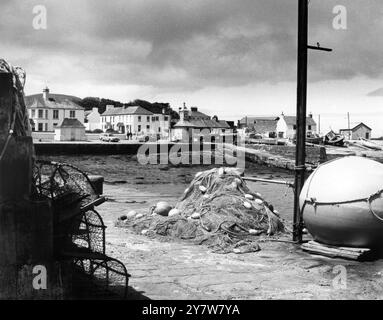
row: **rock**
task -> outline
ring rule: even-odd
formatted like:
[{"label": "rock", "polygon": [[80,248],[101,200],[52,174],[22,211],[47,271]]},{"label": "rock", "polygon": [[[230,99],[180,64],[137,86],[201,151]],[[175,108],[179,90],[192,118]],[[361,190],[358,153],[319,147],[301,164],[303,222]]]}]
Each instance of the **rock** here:
[{"label": "rock", "polygon": [[149,230],[145,229],[141,231],[141,233],[142,235],[146,235],[147,234]]},{"label": "rock", "polygon": [[168,214],[169,218],[171,216],[178,215],[180,214],[180,210],[179,210],[175,208],[174,208],[170,210]]},{"label": "rock", "polygon": [[207,189],[205,189],[207,188],[203,186],[201,185],[200,184],[199,189],[202,193],[205,193]]},{"label": "rock", "polygon": [[155,208],[153,212],[159,215],[164,216],[168,216],[168,214],[172,208],[172,207],[169,203],[164,201],[161,201],[157,203]]},{"label": "rock", "polygon": [[257,192],[258,193],[255,193],[256,196],[260,198],[262,198],[262,195],[261,194]]},{"label": "rock", "polygon": [[144,216],[142,213],[140,213],[136,215],[135,218],[138,219]]},{"label": "rock", "polygon": [[198,172],[195,174],[195,178],[198,178],[202,173],[203,172]]},{"label": "rock", "polygon": [[245,198],[249,200],[254,200],[254,199],[253,195],[249,194],[245,194]]},{"label": "rock", "polygon": [[225,174],[225,168],[222,167],[218,169],[218,173],[220,177],[223,177]]},{"label": "rock", "polygon": [[199,219],[201,216],[199,212],[196,212],[192,214],[191,217],[193,219]]},{"label": "rock", "polygon": [[248,230],[249,234],[256,235],[261,233],[263,231],[261,230],[250,229]]}]

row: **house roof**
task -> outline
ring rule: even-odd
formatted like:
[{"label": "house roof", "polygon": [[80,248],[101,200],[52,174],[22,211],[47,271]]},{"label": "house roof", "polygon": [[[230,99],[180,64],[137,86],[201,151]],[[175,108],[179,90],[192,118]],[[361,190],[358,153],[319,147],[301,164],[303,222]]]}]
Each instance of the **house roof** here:
[{"label": "house roof", "polygon": [[354,127],[350,129],[340,129],[340,131],[355,131],[361,127],[362,126],[366,127],[368,130],[372,130],[371,128],[362,122],[360,123]]},{"label": "house roof", "polygon": [[82,99],[74,96],[60,94],[54,94],[48,93],[48,98],[46,101],[43,97],[43,93],[39,94],[30,95],[25,97],[25,101],[27,108],[39,108],[60,109],[81,110],[85,109],[78,104]]},{"label": "house roof", "polygon": [[153,113],[139,106],[131,106],[127,107],[114,108],[107,110],[103,113],[102,112],[102,116],[106,116],[125,115],[153,115]]},{"label": "house roof", "polygon": [[279,120],[279,117],[271,117],[273,116],[267,117],[253,117],[249,116],[251,117],[245,117],[240,120],[240,124],[253,123],[257,122],[258,121],[275,121]]},{"label": "house roof", "polygon": [[255,131],[259,133],[272,132],[276,132],[277,125],[277,121],[274,119],[257,119],[254,125],[254,127]]},{"label": "house roof", "polygon": [[85,128],[85,127],[78,119],[64,118],[60,125],[59,125],[55,128]]},{"label": "house roof", "polygon": [[185,120],[177,122],[178,123],[174,125],[175,128],[180,127],[202,128],[218,128],[229,129],[230,127],[226,121],[222,120],[214,121],[216,120],[206,119],[197,119],[199,120],[191,119],[187,119],[189,120]]},{"label": "house roof", "polygon": [[198,111],[192,110],[190,111],[189,112],[189,116],[190,118],[199,119],[210,119],[210,116],[207,115],[197,110]]},{"label": "house roof", "polygon": [[[282,116],[282,117],[285,121],[287,125],[296,125],[297,121],[296,120],[296,116]],[[316,125],[316,123],[312,117],[306,117],[306,125]]]}]

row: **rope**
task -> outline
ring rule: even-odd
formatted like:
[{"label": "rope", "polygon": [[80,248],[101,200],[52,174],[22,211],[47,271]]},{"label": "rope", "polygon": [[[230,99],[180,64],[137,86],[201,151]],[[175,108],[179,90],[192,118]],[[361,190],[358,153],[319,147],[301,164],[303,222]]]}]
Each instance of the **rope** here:
[{"label": "rope", "polygon": [[383,222],[383,218],[381,217],[373,210],[372,205],[372,201],[376,198],[380,197],[383,193],[383,189],[376,192],[368,197],[364,198],[349,200],[334,202],[319,202],[314,198],[306,199],[304,203],[302,209],[302,213],[304,208],[307,203],[311,204],[315,207],[319,205],[338,205],[355,203],[360,202],[366,202],[369,208],[370,213],[374,215],[374,217]]}]

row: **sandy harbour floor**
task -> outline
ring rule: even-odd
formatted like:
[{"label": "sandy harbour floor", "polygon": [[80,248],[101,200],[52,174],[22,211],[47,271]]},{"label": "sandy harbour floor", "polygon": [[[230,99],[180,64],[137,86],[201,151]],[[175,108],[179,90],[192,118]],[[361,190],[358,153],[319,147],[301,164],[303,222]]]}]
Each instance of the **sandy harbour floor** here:
[{"label": "sandy harbour floor", "polygon": [[[174,204],[180,196],[197,171],[201,171],[202,167],[173,167],[151,165],[143,166],[137,163],[134,158],[126,156],[87,156],[65,157],[50,157],[51,160],[71,163],[93,174],[99,174],[105,177],[104,193],[110,200],[97,208],[107,225],[106,236],[107,253],[123,262],[131,275],[129,293],[129,299],[317,299],[383,299],[383,260],[368,262],[357,262],[339,259],[333,259],[307,254],[294,244],[270,242],[260,243],[261,251],[255,253],[239,254],[212,254],[205,246],[196,246],[182,241],[165,242],[138,235],[127,229],[115,227],[114,223],[119,216],[131,210],[147,212],[150,206],[163,199]],[[282,217],[289,223],[292,218],[292,191],[284,186],[259,183],[251,183],[249,187],[258,192],[279,211]],[[245,174],[259,177],[292,180],[291,173],[284,171],[250,165]],[[338,281],[341,269],[346,271],[346,277]]]}]

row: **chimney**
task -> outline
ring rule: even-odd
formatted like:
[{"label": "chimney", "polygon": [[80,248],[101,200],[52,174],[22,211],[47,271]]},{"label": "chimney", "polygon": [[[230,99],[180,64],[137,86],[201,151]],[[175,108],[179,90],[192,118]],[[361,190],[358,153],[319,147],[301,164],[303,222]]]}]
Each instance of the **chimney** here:
[{"label": "chimney", "polygon": [[106,111],[114,109],[114,105],[106,105]]},{"label": "chimney", "polygon": [[311,111],[308,116],[310,117],[308,118],[313,118],[313,115]]},{"label": "chimney", "polygon": [[183,109],[186,110],[187,108],[186,109],[186,104],[187,103],[183,102]]},{"label": "chimney", "polygon": [[48,100],[49,96],[49,88],[47,87],[43,89],[43,98],[46,102]]},{"label": "chimney", "polygon": [[188,120],[189,116],[189,112],[185,106],[184,109],[181,110],[181,107],[179,112],[180,120],[180,121],[184,121]]}]

